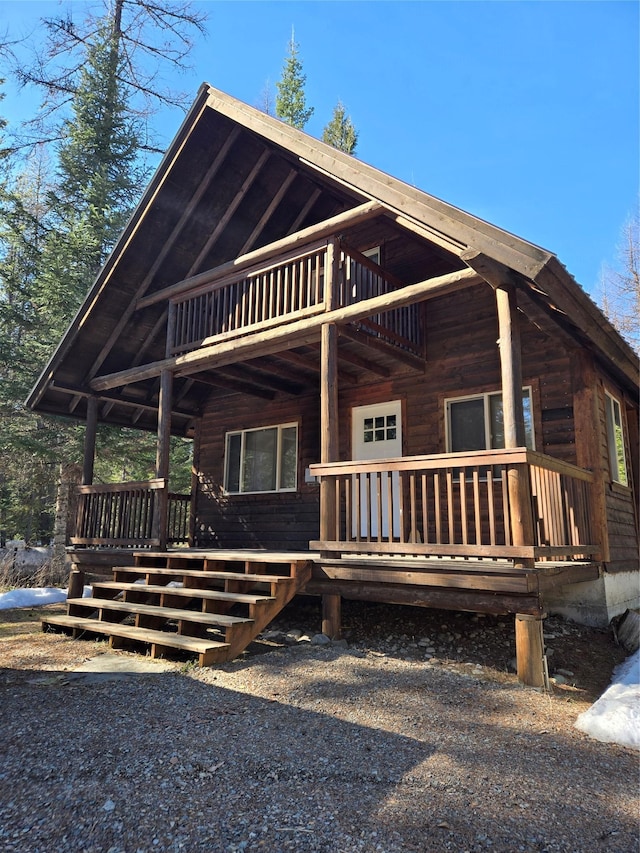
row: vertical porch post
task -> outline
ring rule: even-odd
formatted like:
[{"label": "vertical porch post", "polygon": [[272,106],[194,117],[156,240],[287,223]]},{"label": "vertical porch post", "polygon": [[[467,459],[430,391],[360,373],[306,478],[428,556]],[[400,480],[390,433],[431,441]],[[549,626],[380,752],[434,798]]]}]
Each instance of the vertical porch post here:
[{"label": "vertical porch post", "polygon": [[163,370],[160,377],[160,386],[158,411],[156,470],[156,478],[165,480],[165,487],[158,492],[158,521],[157,534],[161,551],[167,549],[168,493],[169,461],[170,445],[173,373],[169,370]]},{"label": "vertical porch post", "polygon": [[[526,442],[522,389],[521,347],[516,295],[512,285],[501,284],[495,288],[498,316],[505,448],[525,447]],[[516,615],[516,649],[518,679],[529,686],[542,687],[545,682],[542,612],[538,616]],[[513,546],[535,544],[529,468],[527,464],[513,464],[507,468],[507,481]],[[532,568],[536,562],[531,558],[518,559],[515,560],[515,567]]]},{"label": "vertical porch post", "polygon": [[97,427],[97,418],[98,400],[94,395],[87,398],[87,406],[82,476],[82,485],[91,485],[93,480]]},{"label": "vertical porch post", "polygon": [[[338,339],[337,326],[331,323],[322,325],[321,336],[321,368],[320,385],[321,407],[321,463],[339,461],[338,378]],[[322,479],[320,487],[320,540],[336,540],[337,515],[340,510],[336,503],[336,494],[334,484],[328,480]],[[325,303],[328,311],[337,305],[337,292],[339,280],[340,248],[337,240],[330,240],[327,250]],[[341,627],[341,599],[339,595],[325,594],[322,598],[322,632],[333,639],[339,639]]]}]

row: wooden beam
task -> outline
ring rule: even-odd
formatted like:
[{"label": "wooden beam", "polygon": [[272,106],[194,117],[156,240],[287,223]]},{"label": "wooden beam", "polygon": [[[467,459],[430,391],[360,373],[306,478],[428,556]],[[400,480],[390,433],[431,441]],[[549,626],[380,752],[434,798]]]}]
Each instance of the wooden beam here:
[{"label": "wooden beam", "polygon": [[205,271],[182,280],[173,285],[139,300],[136,308],[141,309],[157,302],[172,298],[185,292],[216,281],[231,274],[240,273],[253,265],[269,261],[287,252],[294,251],[307,244],[329,237],[348,225],[358,224],[380,214],[382,206],[375,202],[370,202],[332,217],[239,257],[214,269]]},{"label": "wooden beam", "polygon": [[341,596],[338,594],[323,594],[322,599],[322,633],[334,640],[339,640],[341,636]]},{"label": "wooden beam", "polygon": [[[526,443],[522,389],[521,343],[520,339],[515,290],[511,284],[495,288],[499,330],[499,343],[501,371],[505,449],[525,447]],[[535,532],[531,498],[531,487],[529,466],[525,464],[515,464],[507,466],[507,484],[513,546],[533,546],[535,542]],[[532,567],[535,562],[530,558],[516,558],[515,566]]]},{"label": "wooden beam", "polygon": [[376,336],[357,329],[352,325],[340,325],[339,330],[340,336],[367,347],[385,356],[401,362],[412,369],[420,372],[424,372],[426,365],[425,359],[379,338]]},{"label": "wooden beam", "polygon": [[234,128],[213,161],[185,208],[154,262],[141,283],[129,304],[118,320],[107,341],[92,364],[84,380],[86,382],[93,378],[101,366],[135,310],[137,302],[147,290],[164,262],[166,257],[181,233],[221,166],[239,133],[239,128]]},{"label": "wooden beam", "polygon": [[499,346],[502,382],[503,422],[504,430],[505,448],[525,447],[526,443],[522,389],[521,345],[515,291],[512,286],[496,287],[495,293],[496,297],[499,331]]},{"label": "wooden beam", "polygon": [[571,364],[576,462],[580,467],[593,472],[593,479],[589,489],[590,499],[590,520],[594,539],[600,548],[599,557],[607,563],[610,557],[605,488],[608,478],[603,467],[602,448],[605,442],[602,433],[599,398],[599,386],[592,355],[584,350],[580,350],[572,354]]},{"label": "wooden beam", "polygon": [[350,600],[374,601],[387,603],[496,614],[527,614],[536,615],[540,613],[538,596],[456,589],[438,588],[417,585],[411,586],[334,580],[320,581],[313,579],[305,586],[305,592],[312,595],[334,594]]},{"label": "wooden beam", "polygon": [[391,370],[385,366],[378,364],[370,359],[366,359],[358,355],[347,350],[344,347],[339,350],[339,358],[352,365],[368,371],[384,378],[388,378],[391,374]]},{"label": "wooden beam", "polygon": [[[339,461],[339,420],[337,366],[338,362],[337,341],[337,327],[333,324],[324,324],[322,328],[320,400],[320,454],[322,463]],[[336,524],[338,511],[335,486],[331,478],[322,478],[320,485],[320,539],[330,539],[337,535]]]},{"label": "wooden beam", "polygon": [[294,220],[287,233],[288,236],[296,232],[322,193],[321,189],[319,187],[315,187],[314,191],[310,194],[305,203]]},{"label": "wooden beam", "polygon": [[[319,357],[310,359],[305,355],[291,351],[286,351],[273,354],[277,359],[287,361],[303,370],[318,374],[320,373],[320,361]],[[338,377],[340,382],[357,383],[359,378],[357,373],[339,365],[338,368]],[[310,345],[316,350],[317,344]]]},{"label": "wooden beam", "polygon": [[218,368],[217,373],[234,380],[239,380],[257,387],[285,393],[293,396],[297,396],[305,390],[304,384],[297,383],[279,378],[269,374],[265,371],[250,368],[246,363],[241,366],[228,365],[223,368]]},{"label": "wooden beam", "polygon": [[226,227],[249,188],[253,183],[272,153],[266,148],[256,162],[232,200],[227,206],[224,213],[192,264],[187,275],[189,277],[195,274],[215,244]]},{"label": "wooden beam", "polygon": [[517,674],[518,678],[523,684],[537,688],[546,687],[546,675],[544,661],[543,621],[541,616],[517,613],[515,617],[515,629]]},{"label": "wooden beam", "polygon": [[231,391],[261,398],[267,400],[273,400],[275,396],[275,392],[262,388],[235,378],[230,378],[216,373],[214,374],[201,372],[190,377],[197,383],[211,386],[218,387]]},{"label": "wooden beam", "polygon": [[96,443],[98,399],[94,396],[87,397],[87,406],[85,432],[84,453],[81,485],[91,485],[93,481],[94,466]]},{"label": "wooden beam", "polygon": [[208,346],[180,356],[151,363],[142,368],[134,368],[94,378],[91,383],[92,390],[101,391],[144,380],[157,375],[164,369],[172,369],[182,376],[201,370],[204,366],[215,367],[242,361],[311,343],[318,339],[322,325],[328,323],[345,323],[399,307],[464,289],[483,280],[473,270],[462,270],[432,278],[380,296],[309,318],[264,331],[258,335],[239,338]]},{"label": "wooden beam", "polygon": [[160,377],[160,389],[158,411],[158,434],[155,478],[168,480],[169,472],[169,462],[171,427],[171,410],[173,377],[169,370],[163,370]]},{"label": "wooden beam", "polygon": [[[80,399],[94,397],[100,403],[105,403],[112,406],[116,405],[128,408],[140,409],[145,412],[157,414],[157,405],[147,405],[135,399],[119,396],[111,396],[103,394],[95,395],[90,391],[82,390],[78,388],[65,386],[58,383],[52,383],[50,389],[63,393],[76,396]],[[195,416],[193,412],[188,412],[176,409],[171,412],[173,418],[191,419]]]},{"label": "wooden beam", "polygon": [[271,216],[280,203],[297,174],[296,169],[291,169],[282,183],[248,238],[245,242],[240,250],[239,255],[241,256],[249,252]]}]

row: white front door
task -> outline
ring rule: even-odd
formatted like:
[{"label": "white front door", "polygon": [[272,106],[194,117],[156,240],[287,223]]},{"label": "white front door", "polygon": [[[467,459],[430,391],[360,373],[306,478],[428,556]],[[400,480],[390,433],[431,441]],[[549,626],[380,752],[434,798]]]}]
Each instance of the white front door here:
[{"label": "white front door", "polygon": [[[402,441],[401,400],[379,404],[355,407],[352,411],[352,454],[354,460],[371,460],[402,457]],[[360,475],[360,537],[377,537],[379,533],[379,515],[381,519],[380,536],[389,537],[389,486],[391,489],[393,536],[400,536],[400,526],[399,475],[394,471],[389,485],[389,474],[370,474],[368,489],[366,485],[367,475]],[[352,522],[353,536],[357,535],[357,509],[354,504],[354,517]]]}]

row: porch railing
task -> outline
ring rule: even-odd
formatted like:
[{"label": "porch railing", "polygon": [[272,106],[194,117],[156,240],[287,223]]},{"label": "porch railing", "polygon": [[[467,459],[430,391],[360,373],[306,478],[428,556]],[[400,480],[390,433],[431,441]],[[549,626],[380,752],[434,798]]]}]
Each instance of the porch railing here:
[{"label": "porch railing", "polygon": [[[322,313],[327,310],[328,298],[325,271],[327,267],[327,241],[323,240],[287,255],[270,264],[251,267],[240,273],[224,275],[172,300],[169,319],[170,354],[177,354],[243,334],[252,333]],[[343,307],[388,293],[404,285],[366,257],[343,247],[341,251],[339,279],[335,284],[334,308]],[[418,305],[410,305],[378,314],[357,324],[363,330],[395,345],[419,354],[422,349]]]},{"label": "porch railing", "polygon": [[[520,449],[412,457],[374,461],[355,461],[312,465],[311,472],[335,489],[335,522],[326,539],[310,543],[312,548],[327,552],[428,555],[503,559],[526,558],[588,557],[599,551],[593,540],[590,510],[591,473],[539,453]],[[529,474],[531,507],[534,521],[534,542],[523,545],[513,544],[512,515],[507,479],[508,469],[515,465],[527,466]]]},{"label": "porch railing", "polygon": [[[148,481],[79,486],[76,532],[70,539],[71,544],[84,546],[119,547],[163,547],[165,543],[177,544],[188,541],[190,496],[169,493],[165,479],[156,479]],[[161,531],[160,526],[163,516],[167,519],[166,530]],[[167,503],[167,512],[163,513],[163,501]]]}]

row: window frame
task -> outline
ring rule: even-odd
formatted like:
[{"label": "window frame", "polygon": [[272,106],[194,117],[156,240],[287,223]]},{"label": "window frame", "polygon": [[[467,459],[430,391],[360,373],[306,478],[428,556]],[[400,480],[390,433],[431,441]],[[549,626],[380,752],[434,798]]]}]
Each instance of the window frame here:
[{"label": "window frame", "polygon": [[[609,473],[612,481],[623,487],[629,487],[629,467],[627,461],[626,432],[621,401],[605,388],[605,418],[607,441],[607,449]],[[617,424],[620,431],[622,453],[621,458],[617,452],[615,430]],[[615,413],[616,407],[618,414],[618,423],[616,424]]]},{"label": "window frame", "polygon": [[[453,397],[444,398],[445,430],[446,453],[463,452],[452,450],[451,404],[483,399],[483,406],[485,441],[485,450],[494,450],[505,449],[491,447],[492,432],[491,427],[491,408],[490,397],[502,396],[502,390],[495,390]],[[536,450],[535,421],[533,403],[533,385],[526,385],[522,387],[523,399],[526,395],[529,400],[531,431],[531,446],[527,449]],[[468,453],[479,452],[481,451],[468,451]]]},{"label": "window frame", "polygon": [[[299,422],[287,422],[286,423],[276,424],[237,430],[230,430],[225,433],[225,445],[223,475],[223,489],[225,494],[233,496],[257,494],[295,493],[298,489],[298,474]],[[246,446],[246,435],[253,432],[260,432],[268,430],[277,430],[276,451],[275,489],[254,490],[245,490],[241,488],[244,477],[244,468],[246,460],[245,450]],[[282,434],[284,429],[295,429],[295,452],[294,487],[280,487],[279,484],[282,480]],[[236,490],[229,490],[229,444],[232,436],[241,436],[238,482],[240,488]]]}]

